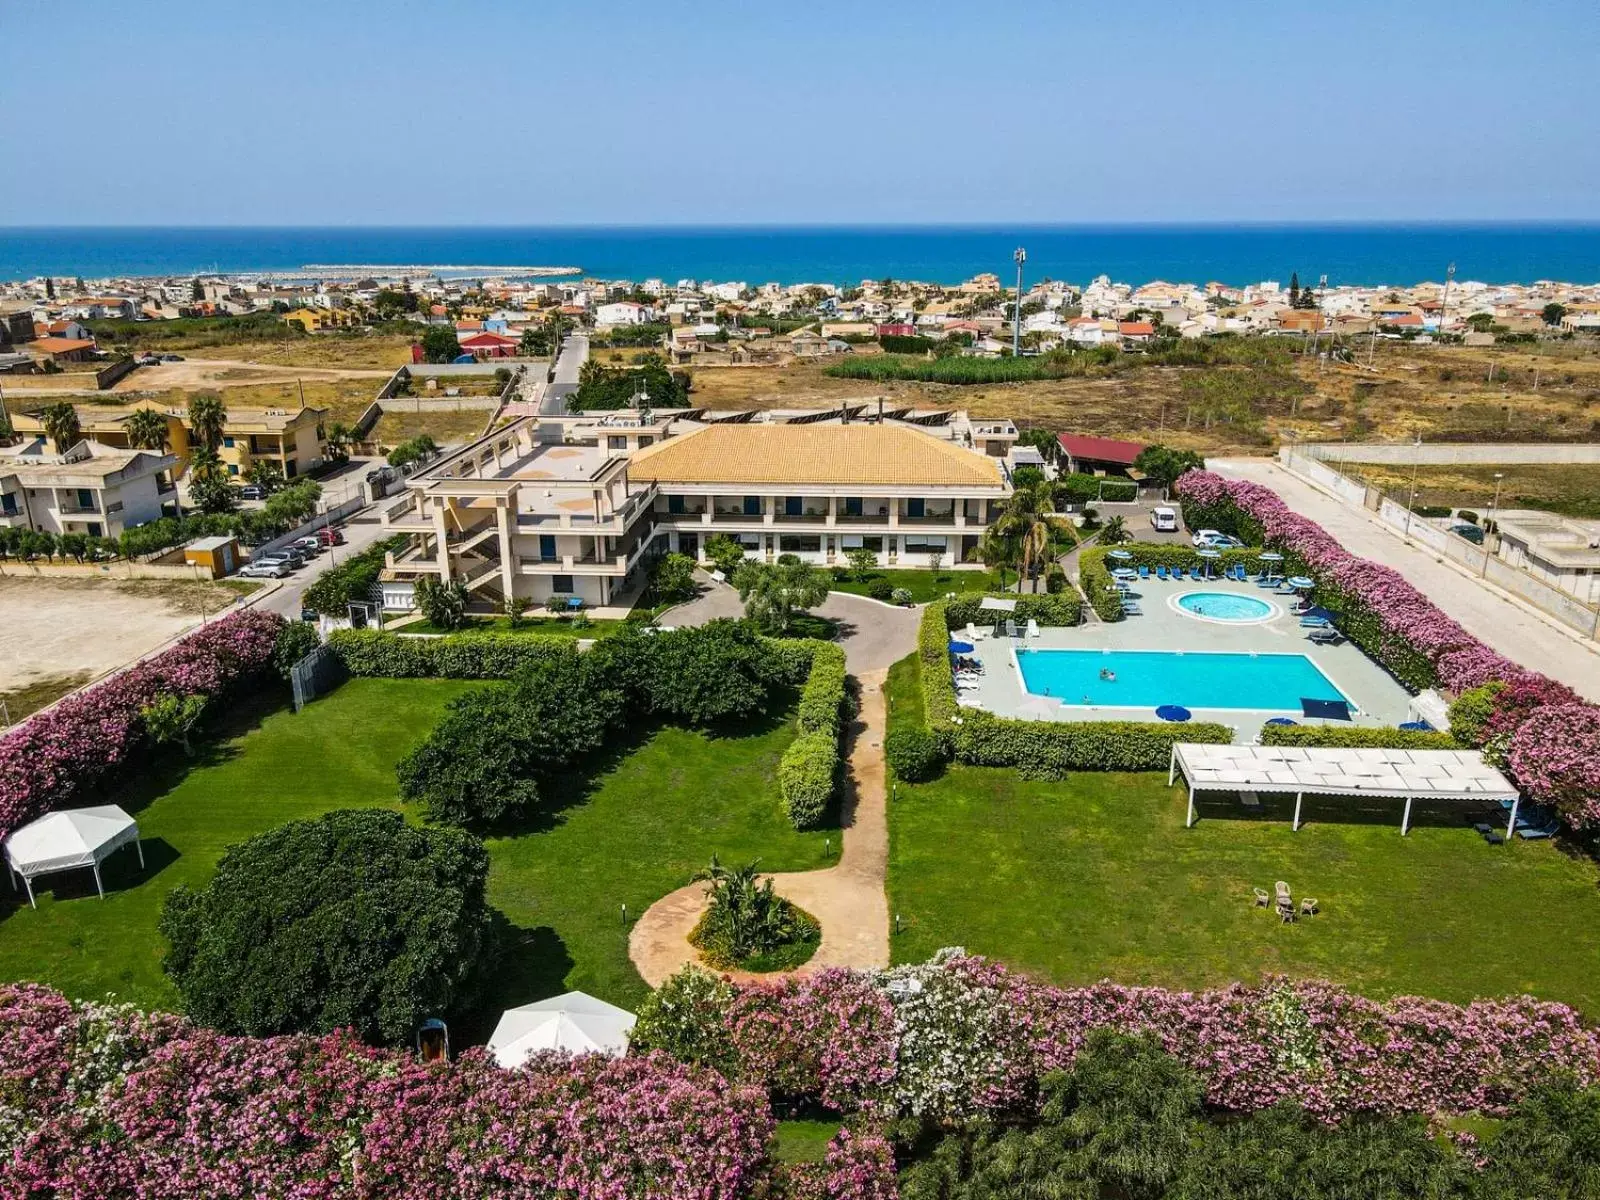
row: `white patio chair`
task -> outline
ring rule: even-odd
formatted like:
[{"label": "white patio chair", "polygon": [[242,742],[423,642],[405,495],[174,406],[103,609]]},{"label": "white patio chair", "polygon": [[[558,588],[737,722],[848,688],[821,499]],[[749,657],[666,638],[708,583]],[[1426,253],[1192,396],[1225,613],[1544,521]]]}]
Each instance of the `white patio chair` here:
[{"label": "white patio chair", "polygon": [[1041,635],[1040,627],[1035,619],[1028,619],[1026,626],[1026,636],[1029,638],[1039,638]]}]

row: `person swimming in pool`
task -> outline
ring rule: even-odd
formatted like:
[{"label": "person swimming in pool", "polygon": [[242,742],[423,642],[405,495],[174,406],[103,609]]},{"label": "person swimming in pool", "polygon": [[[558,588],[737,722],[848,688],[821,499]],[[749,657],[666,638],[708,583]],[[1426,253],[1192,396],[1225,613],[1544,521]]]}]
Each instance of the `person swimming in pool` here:
[{"label": "person swimming in pool", "polygon": [[1116,682],[1116,676],[1114,671],[1109,668],[1102,668],[1099,674],[1099,678],[1103,681],[1112,682]]}]

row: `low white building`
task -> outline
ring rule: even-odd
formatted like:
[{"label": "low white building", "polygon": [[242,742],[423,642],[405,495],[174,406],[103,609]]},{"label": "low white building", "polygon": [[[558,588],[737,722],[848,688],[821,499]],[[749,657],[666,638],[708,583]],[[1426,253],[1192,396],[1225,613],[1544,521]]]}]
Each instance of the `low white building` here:
[{"label": "low white building", "polygon": [[83,440],[58,455],[46,439],[37,438],[18,446],[0,450],[0,524],[51,533],[72,533],[116,537],[128,528],[161,518],[166,508],[177,504],[178,495],[171,471],[178,461],[174,455],[114,447]]},{"label": "low white building", "polygon": [[1497,553],[1500,558],[1587,604],[1600,603],[1600,521],[1575,519],[1537,510],[1505,510],[1495,516],[1499,539]]},{"label": "low white building", "polygon": [[654,310],[644,305],[629,301],[619,301],[600,305],[594,311],[595,323],[600,326],[631,326],[645,324],[654,318]]}]

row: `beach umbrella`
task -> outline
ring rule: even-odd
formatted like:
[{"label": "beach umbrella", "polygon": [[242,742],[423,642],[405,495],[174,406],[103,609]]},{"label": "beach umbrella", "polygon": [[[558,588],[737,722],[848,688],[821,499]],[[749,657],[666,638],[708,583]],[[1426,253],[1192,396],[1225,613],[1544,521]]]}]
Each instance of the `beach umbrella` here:
[{"label": "beach umbrella", "polygon": [[1121,579],[1131,579],[1136,577],[1136,572],[1133,568],[1127,567],[1119,567],[1114,569],[1110,572],[1114,578]]},{"label": "beach umbrella", "polygon": [[1296,726],[1300,723],[1291,718],[1285,717],[1275,717],[1266,721],[1265,724],[1273,726]]},{"label": "beach umbrella", "polygon": [[1197,551],[1198,556],[1205,560],[1205,575],[1208,580],[1211,577],[1210,572],[1211,566],[1211,562],[1221,557],[1221,552],[1213,548],[1203,548]]},{"label": "beach umbrella", "polygon": [[[1258,556],[1261,562],[1274,565],[1282,562],[1284,557],[1281,553],[1270,551],[1263,552]],[[1273,566],[1269,566],[1266,571],[1266,578],[1271,579],[1275,576]]]},{"label": "beach umbrella", "polygon": [[975,647],[969,642],[952,640],[949,645],[950,652],[954,654],[970,654],[974,652]]},{"label": "beach umbrella", "polygon": [[1316,586],[1314,580],[1308,577],[1302,576],[1296,576],[1288,578],[1287,582],[1289,586],[1297,590],[1307,590],[1312,589]]},{"label": "beach umbrella", "polygon": [[1352,720],[1347,701],[1309,698],[1302,698],[1301,703],[1304,717],[1342,720],[1347,721]]},{"label": "beach umbrella", "polygon": [[1061,702],[1058,698],[1047,696],[1030,696],[1017,705],[1017,712],[1021,715],[1046,719],[1054,717],[1060,710]]},{"label": "beach umbrella", "polygon": [[1130,551],[1123,549],[1113,549],[1108,552],[1108,557],[1121,562],[1131,561],[1133,555]]},{"label": "beach umbrella", "polygon": [[1180,705],[1162,705],[1156,709],[1156,715],[1164,721],[1177,722],[1185,722],[1190,720],[1192,716],[1191,711]]},{"label": "beach umbrella", "polygon": [[537,1052],[551,1050],[578,1053],[597,1052],[620,1058],[626,1051],[629,1035],[635,1023],[634,1014],[575,990],[549,999],[505,1011],[488,1041],[487,1048],[501,1067],[515,1068]]}]

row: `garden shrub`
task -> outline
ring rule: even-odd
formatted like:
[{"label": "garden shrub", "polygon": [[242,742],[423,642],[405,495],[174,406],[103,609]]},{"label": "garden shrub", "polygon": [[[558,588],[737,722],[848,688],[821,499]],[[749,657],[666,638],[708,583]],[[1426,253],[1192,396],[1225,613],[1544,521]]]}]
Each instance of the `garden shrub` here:
[{"label": "garden shrub", "polygon": [[284,621],[279,615],[247,607],[203,626],[168,649],[75,694],[13,726],[0,740],[0,839],[51,809],[66,807],[124,768],[147,743],[141,712],[161,695],[202,696],[212,703],[250,688],[267,677]]},{"label": "garden shrub", "polygon": [[1079,553],[1079,581],[1084,594],[1097,615],[1105,622],[1118,622],[1125,619],[1122,596],[1105,564],[1105,551],[1099,548],[1090,548]]},{"label": "garden shrub", "polygon": [[960,711],[954,684],[954,674],[950,656],[947,601],[936,601],[926,605],[919,627],[918,651],[919,673],[924,700],[924,714],[928,727],[942,740]]},{"label": "garden shrub", "polygon": [[285,623],[276,638],[273,653],[273,668],[286,683],[290,679],[292,668],[321,644],[316,627],[310,623],[297,621]]},{"label": "garden shrub", "polygon": [[724,1023],[736,992],[730,982],[694,964],[688,964],[655,988],[639,1006],[636,1024],[629,1038],[629,1051],[636,1054],[656,1050],[664,1051],[679,1061],[698,1066],[709,1066],[730,1075],[735,1061],[731,1039]]},{"label": "garden shrub", "polygon": [[578,652],[573,639],[521,634],[478,633],[434,637],[398,634],[372,629],[334,629],[327,641],[350,675],[360,677],[404,678],[427,677],[463,679],[507,679],[536,662],[575,656]]},{"label": "garden shrub", "polygon": [[689,936],[690,943],[700,950],[707,964],[716,969],[766,971],[792,968],[809,959],[820,941],[820,926],[814,917],[775,892],[772,878],[759,879],[757,861],[738,868],[725,868],[713,857],[709,868],[695,877],[709,881],[710,889],[705,912]]},{"label": "garden shrub", "polygon": [[898,587],[893,589],[890,598],[891,602],[902,607],[911,605],[913,602],[913,596],[909,589]]},{"label": "garden shrub", "polygon": [[700,727],[747,718],[765,709],[772,688],[784,682],[783,663],[771,648],[771,640],[760,637],[747,622],[723,619],[695,628],[686,628],[648,636],[631,630],[604,640],[592,653],[615,665],[620,680],[635,684],[634,702],[656,715]]},{"label": "garden shrub", "polygon": [[1233,731],[1227,725],[1205,722],[1076,721],[1070,722],[1016,720],[997,717],[979,709],[964,710],[962,723],[953,730],[952,742],[956,759],[970,765],[1015,767],[1026,778],[1057,779],[1074,770],[1153,771],[1169,767],[1171,746],[1176,742],[1225,744],[1232,741]]},{"label": "garden shrub", "polygon": [[812,642],[810,665],[799,700],[797,724],[802,733],[824,731],[837,738],[842,728],[845,717],[847,700],[846,681],[847,677],[845,653],[842,648],[832,643]]},{"label": "garden shrub", "polygon": [[1511,738],[1507,760],[1513,774],[1529,799],[1554,806],[1572,827],[1585,830],[1600,824],[1600,707],[1584,703],[1547,705],[1538,709],[1523,721]]},{"label": "garden shrub", "polygon": [[928,730],[910,727],[892,729],[885,738],[884,746],[886,759],[895,776],[900,780],[913,783],[923,782],[934,777],[943,764],[944,753],[940,739]]},{"label": "garden shrub", "polygon": [[867,593],[870,598],[886,603],[891,601],[895,589],[893,584],[886,578],[880,576],[871,580],[867,587]]},{"label": "garden shrub", "polygon": [[828,814],[837,789],[840,759],[837,734],[824,730],[801,733],[786,749],[779,762],[777,780],[786,815],[796,829],[804,830],[818,827]]},{"label": "garden shrub", "polygon": [[1501,681],[1493,681],[1461,693],[1451,704],[1448,711],[1450,732],[1461,745],[1474,748],[1482,747],[1488,736],[1488,723],[1496,708],[1496,697],[1507,685]]},{"label": "garden shrub", "polygon": [[1260,731],[1259,743],[1268,746],[1414,749],[1423,750],[1460,748],[1460,744],[1450,732],[1442,731],[1407,730],[1394,727],[1328,726],[1284,726],[1265,724]]},{"label": "garden shrub", "polygon": [[1082,620],[1082,604],[1076,593],[998,593],[964,592],[943,601],[946,629],[953,631],[962,631],[969,622],[976,625],[993,624],[994,614],[983,612],[980,607],[983,600],[991,596],[1016,602],[1015,612],[1007,614],[1020,623],[1032,619],[1042,626],[1075,626]]},{"label": "garden shrub", "polygon": [[464,832],[416,829],[397,813],[375,810],[337,810],[315,820],[292,822],[228,849],[210,881],[198,892],[181,885],[167,895],[160,926],[171,946],[164,963],[193,1019],[221,1030],[258,1036],[354,1028],[363,1037],[404,1044],[425,1016],[450,1012],[473,978],[490,922],[484,891],[489,861],[481,843]]},{"label": "garden shrub", "polygon": [[399,550],[406,541],[405,535],[395,535],[352,555],[341,562],[324,570],[305,590],[302,597],[303,606],[317,612],[338,618],[345,617],[349,603],[369,601],[385,566],[387,553]]}]

